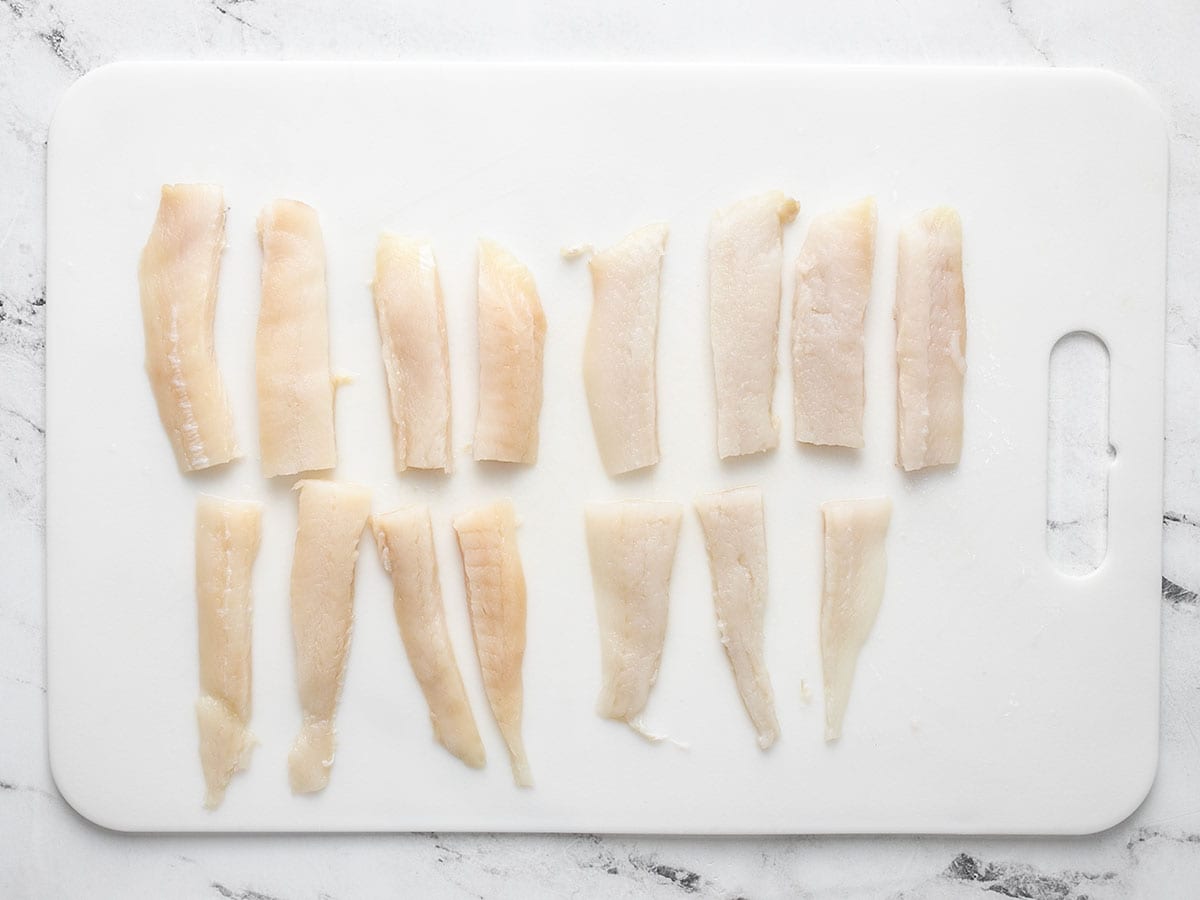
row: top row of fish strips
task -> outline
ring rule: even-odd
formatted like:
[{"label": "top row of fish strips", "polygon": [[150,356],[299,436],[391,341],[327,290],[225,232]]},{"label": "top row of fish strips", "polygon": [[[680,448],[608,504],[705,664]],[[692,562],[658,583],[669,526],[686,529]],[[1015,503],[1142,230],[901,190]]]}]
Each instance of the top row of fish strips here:
[{"label": "top row of fish strips", "polygon": [[[212,330],[226,217],[223,192],[213,185],[167,185],[139,267],[147,370],[163,425],[184,473],[222,464],[239,456],[230,403],[216,361]],[[333,405],[337,383],[330,366],[324,244],[315,210],[295,200],[277,200],[263,210],[257,222],[262,255],[261,305],[255,346],[262,471],[268,477],[334,469],[337,463]],[[715,379],[718,452],[722,458],[765,452],[778,444],[778,422],[772,411],[781,300],[782,230],[800,211],[796,201],[774,190],[735,204],[715,214],[709,236],[710,327]],[[816,217],[797,260],[791,337],[796,441],[856,448],[863,447],[864,324],[874,268],[876,207],[869,199]],[[895,305],[898,382],[898,463],[907,470],[957,462],[961,453],[965,326],[961,223],[955,210],[939,208],[922,213],[901,231]],[[659,222],[640,228],[589,260],[595,298],[584,347],[583,372],[588,406],[602,464],[614,476],[658,463],[656,353],[661,273],[669,229]],[[444,302],[432,247],[425,241],[385,233],[378,243],[373,289],[391,408],[395,469],[452,469],[450,374]],[[521,262],[493,242],[480,242],[478,267],[479,399],[473,447],[474,459],[529,464],[537,462],[546,322],[533,275]]]}]

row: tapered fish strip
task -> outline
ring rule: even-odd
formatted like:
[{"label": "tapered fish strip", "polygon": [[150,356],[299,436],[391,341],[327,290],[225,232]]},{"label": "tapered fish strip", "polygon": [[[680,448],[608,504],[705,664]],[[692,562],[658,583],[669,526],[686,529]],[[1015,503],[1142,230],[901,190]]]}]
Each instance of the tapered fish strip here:
[{"label": "tapered fish strip", "polygon": [[860,651],[874,625],[883,597],[886,572],[886,536],[890,520],[892,503],[886,498],[828,501],[821,506],[824,528],[824,582],[821,608],[820,637],[824,682],[826,741],[837,740],[840,736]]},{"label": "tapered fish strip", "polygon": [[962,255],[962,228],[957,211],[942,207],[925,211],[903,228],[900,235],[895,313],[897,329],[898,403],[898,461],[906,471],[959,462],[963,431],[963,385],[965,370],[966,329]]},{"label": "tapered fish strip", "polygon": [[468,604],[476,651],[488,700],[509,754],[514,781],[519,786],[532,787],[532,778],[522,736],[523,686],[522,668],[526,639],[526,587],[516,536],[517,521],[513,504],[506,499],[459,515],[453,522],[463,562]]},{"label": "tapered fish strip", "polygon": [[713,215],[709,236],[709,270],[710,326],[716,393],[718,451],[721,458],[760,453],[778,445],[778,421],[772,410],[776,371],[781,292],[782,226],[795,219],[800,206],[778,190],[737,202]]},{"label": "tapered fish strip", "polygon": [[370,492],[361,486],[326,481],[304,480],[298,482],[298,525],[291,576],[291,610],[302,727],[289,755],[289,778],[293,792],[302,793],[320,791],[327,785],[335,747],[334,720],[351,641],[355,573],[359,541],[370,511]]},{"label": "tapered fish strip", "polygon": [[603,717],[624,721],[641,731],[640,718],[658,674],[667,625],[670,580],[683,510],[677,504],[641,501],[589,504],[585,510],[585,525],[599,627],[601,654],[601,687],[596,710]]},{"label": "tapered fish strip", "polygon": [[661,270],[668,230],[666,225],[658,222],[632,232],[611,248],[594,254],[589,263],[593,284],[594,301],[585,341],[583,367],[585,387],[595,436],[602,463],[611,476],[657,464],[659,458],[656,391],[656,352]]},{"label": "tapered fish strip", "polygon": [[251,711],[252,649],[252,608],[251,573],[260,544],[262,510],[260,504],[201,495],[197,499],[195,562],[198,617],[200,695],[197,705],[200,754],[206,785],[205,805],[209,808],[220,806],[233,773],[244,768],[255,741],[247,728]]},{"label": "tapered fish strip", "polygon": [[224,248],[225,204],[221,188],[213,185],[163,185],[156,219],[139,261],[139,279],[145,343],[145,366],[161,420],[181,471],[188,472],[221,464],[239,457],[229,400],[216,363],[213,329],[221,254]]},{"label": "tapered fish strip", "polygon": [[813,220],[797,261],[791,337],[794,397],[795,437],[798,442],[859,448],[864,445],[863,428],[864,400],[864,320],[871,291],[875,249],[876,205],[872,197],[846,207],[821,214]]},{"label": "tapered fish strip", "polygon": [[269,477],[332,469],[337,461],[334,430],[334,381],[330,368],[325,252],[317,213],[309,206],[294,200],[275,200],[264,209],[258,219],[258,234],[262,250],[261,303],[256,340],[256,370],[258,394],[260,448],[263,474]]},{"label": "tapered fish strip", "polygon": [[507,251],[486,239],[479,244],[478,280],[479,401],[473,447],[474,459],[531,464],[537,461],[539,441],[539,419],[543,396],[543,358],[546,322],[534,280],[529,270]]},{"label": "tapered fish strip", "polygon": [[410,664],[427,702],[435,738],[449,751],[469,766],[480,769],[485,763],[485,753],[455,657],[445,617],[429,512],[425,507],[407,507],[371,518],[372,528],[382,564],[392,579],[395,616]]},{"label": "tapered fish strip", "polygon": [[432,247],[426,242],[393,234],[383,234],[378,242],[374,296],[389,394],[396,472],[402,472],[408,468],[452,470],[451,422],[451,398],[447,333],[442,292]]},{"label": "tapered fish strip", "polygon": [[756,487],[746,487],[700,496],[695,504],[704,534],[710,569],[718,629],[743,704],[756,732],[759,748],[766,750],[778,739],[779,731],[771,683],[764,657],[764,617],[768,586],[765,529],[762,491]]}]

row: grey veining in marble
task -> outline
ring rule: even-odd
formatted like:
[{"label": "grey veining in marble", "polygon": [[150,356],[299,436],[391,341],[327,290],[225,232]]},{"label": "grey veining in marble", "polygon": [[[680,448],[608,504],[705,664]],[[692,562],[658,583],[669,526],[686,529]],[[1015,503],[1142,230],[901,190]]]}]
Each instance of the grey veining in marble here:
[{"label": "grey veining in marble", "polygon": [[[824,4],[780,0],[758,4],[628,0],[542,2],[319,0],[0,0],[0,897],[155,896],[268,900],[397,896],[836,897],[1024,897],[1040,899],[1194,896],[1200,879],[1200,276],[1200,7],[1194,0],[1061,0],[861,0]],[[1167,357],[1166,513],[1164,523],[1162,751],[1158,780],[1148,800],[1131,819],[1098,836],[1083,838],[641,838],[437,835],[303,836],[123,836],[94,827],[73,814],[54,790],[46,758],[43,578],[44,504],[44,191],[46,130],[58,97],[82,73],[112,60],[140,58],[524,59],[716,59],[1098,66],[1128,74],[1148,88],[1168,115],[1172,161]]]}]

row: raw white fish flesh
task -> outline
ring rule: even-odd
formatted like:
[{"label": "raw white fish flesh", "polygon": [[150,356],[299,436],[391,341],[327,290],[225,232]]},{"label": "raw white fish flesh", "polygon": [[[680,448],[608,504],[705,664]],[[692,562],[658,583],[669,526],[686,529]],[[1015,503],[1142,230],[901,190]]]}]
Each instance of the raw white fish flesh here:
[{"label": "raw white fish flesh", "polygon": [[659,460],[656,389],[656,352],[661,272],[668,227],[658,222],[633,231],[614,246],[593,255],[589,263],[593,284],[594,301],[584,346],[583,370],[586,393],[598,450],[604,467],[611,476],[655,465]]},{"label": "raw white fish flesh", "polygon": [[600,716],[626,722],[641,732],[640,718],[659,672],[668,618],[669,586],[683,510],[677,504],[645,501],[622,501],[588,505],[585,510],[585,524],[599,629],[601,653],[601,688],[596,709]]},{"label": "raw white fish flesh", "polygon": [[486,240],[479,243],[478,281],[479,401],[473,447],[474,459],[531,464],[537,461],[539,442],[539,420],[543,396],[543,361],[546,321],[533,277],[527,267],[499,245]]},{"label": "raw white fish flesh", "polygon": [[526,640],[526,586],[516,537],[517,521],[514,507],[510,501],[504,500],[460,514],[453,522],[462,558],[469,611],[477,655],[488,700],[509,754],[514,781],[518,786],[531,787],[533,782],[522,735],[523,693],[523,662]]},{"label": "raw white fish flesh", "polygon": [[859,655],[876,619],[883,597],[886,574],[886,536],[890,521],[892,504],[886,497],[825,502],[821,507],[824,530],[824,577],[820,623],[825,709],[825,741],[834,741],[840,737]]},{"label": "raw white fish flesh", "polygon": [[334,380],[330,367],[325,254],[317,211],[296,200],[275,200],[264,209],[258,218],[258,233],[262,250],[261,303],[256,340],[256,368],[262,472],[267,477],[333,469],[337,459],[334,429]]},{"label": "raw white fish flesh", "polygon": [[302,727],[289,755],[289,780],[294,793],[320,791],[327,785],[335,751],[334,721],[351,641],[355,572],[360,538],[370,512],[371,495],[365,487],[329,481],[305,480],[298,482],[298,525],[291,576],[291,610]]},{"label": "raw white fish flesh", "polygon": [[714,214],[709,231],[709,274],[710,330],[715,377],[718,451],[721,459],[763,452],[778,445],[778,422],[772,410],[777,363],[782,257],[782,226],[794,220],[800,205],[777,189],[736,203]]},{"label": "raw white fish flesh", "polygon": [[877,214],[874,198],[867,198],[847,207],[823,213],[813,220],[797,260],[791,337],[793,373],[795,437],[799,443],[863,448],[864,380],[864,321],[872,285]]},{"label": "raw white fish flesh", "polygon": [[371,524],[381,561],[393,584],[394,612],[408,659],[426,700],[435,738],[451,753],[473,768],[484,767],[485,753],[456,660],[445,617],[430,516],[427,508],[413,506],[372,517]]},{"label": "raw white fish flesh", "polygon": [[901,230],[900,234],[895,312],[897,329],[898,403],[898,462],[907,471],[959,462],[963,433],[963,387],[965,371],[966,329],[961,220],[953,208],[941,207],[923,212]]},{"label": "raw white fish flesh", "polygon": [[764,618],[768,587],[767,555],[762,491],[757,487],[743,487],[700,496],[695,504],[704,534],[711,576],[718,629],[742,702],[756,732],[759,749],[769,749],[780,736],[772,687],[764,656]]},{"label": "raw white fish flesh", "polygon": [[168,436],[181,472],[190,472],[225,463],[240,456],[235,437],[231,407],[216,361],[213,330],[221,255],[223,251],[226,210],[221,187],[202,184],[163,185],[157,215],[139,262],[139,279],[145,343],[145,366],[162,424]]},{"label": "raw white fish flesh", "polygon": [[205,806],[211,809],[220,805],[233,774],[245,767],[255,741],[248,729],[251,707],[252,657],[252,570],[261,540],[262,507],[258,503],[223,499],[202,494],[197,498],[195,561],[198,618],[200,694],[196,708],[199,731],[200,754],[206,786]]},{"label": "raw white fish flesh", "polygon": [[378,242],[373,290],[388,388],[392,423],[395,468],[398,473],[410,468],[452,470],[451,403],[448,345],[443,297],[433,250],[428,242],[385,232]]}]

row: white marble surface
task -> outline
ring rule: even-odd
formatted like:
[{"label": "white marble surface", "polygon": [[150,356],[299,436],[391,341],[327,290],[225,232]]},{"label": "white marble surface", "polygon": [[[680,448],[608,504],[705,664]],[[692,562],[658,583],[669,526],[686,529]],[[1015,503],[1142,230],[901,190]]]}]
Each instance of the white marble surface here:
[{"label": "white marble surface", "polygon": [[[835,4],[780,2],[723,6],[686,0],[522,3],[352,0],[323,4],[315,0],[0,0],[0,492],[0,897],[159,896],[269,900],[387,896],[936,897],[993,896],[1048,898],[1189,897],[1200,883],[1200,636],[1200,415],[1200,259],[1193,250],[1200,242],[1200,7],[1192,0],[1032,2],[1028,0],[860,0]],[[1158,780],[1148,800],[1131,819],[1101,835],[1085,838],[641,838],[421,835],[321,836],[126,836],[100,830],[75,815],[56,793],[48,768],[45,743],[43,560],[44,174],[47,125],[59,95],[79,74],[109,61],[136,58],[525,59],[714,59],[1099,66],[1126,73],[1150,89],[1171,123],[1172,191],[1169,276],[1162,750]]]}]

